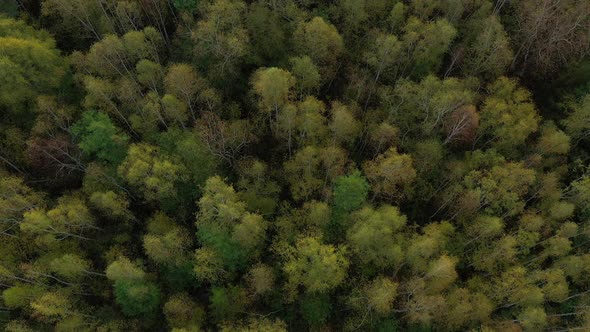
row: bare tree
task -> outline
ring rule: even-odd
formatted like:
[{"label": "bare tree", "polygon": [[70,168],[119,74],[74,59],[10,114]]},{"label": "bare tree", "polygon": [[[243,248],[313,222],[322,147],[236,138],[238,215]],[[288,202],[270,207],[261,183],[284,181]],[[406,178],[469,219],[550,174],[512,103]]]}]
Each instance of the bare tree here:
[{"label": "bare tree", "polygon": [[522,72],[534,70],[540,74],[545,74],[554,72],[569,62],[577,60],[588,54],[590,49],[590,2],[586,0],[541,0],[537,1],[525,0],[516,3],[516,20],[515,43],[518,47],[512,65],[513,69]]}]

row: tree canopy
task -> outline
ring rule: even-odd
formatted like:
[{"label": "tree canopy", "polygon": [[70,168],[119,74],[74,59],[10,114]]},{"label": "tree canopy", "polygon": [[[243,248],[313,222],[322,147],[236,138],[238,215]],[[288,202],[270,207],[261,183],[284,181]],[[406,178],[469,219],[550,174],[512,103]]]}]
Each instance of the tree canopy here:
[{"label": "tree canopy", "polygon": [[264,331],[590,331],[590,2],[586,0],[117,0],[0,1],[0,331],[174,331]]}]

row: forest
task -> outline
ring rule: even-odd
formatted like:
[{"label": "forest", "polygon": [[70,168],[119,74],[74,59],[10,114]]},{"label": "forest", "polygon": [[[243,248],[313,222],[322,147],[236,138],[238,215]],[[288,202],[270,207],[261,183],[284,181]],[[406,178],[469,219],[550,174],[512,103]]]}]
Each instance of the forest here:
[{"label": "forest", "polygon": [[10,332],[48,331],[101,332],[171,331],[175,332],[394,331],[551,332],[590,331],[590,0],[0,0],[0,329]]}]

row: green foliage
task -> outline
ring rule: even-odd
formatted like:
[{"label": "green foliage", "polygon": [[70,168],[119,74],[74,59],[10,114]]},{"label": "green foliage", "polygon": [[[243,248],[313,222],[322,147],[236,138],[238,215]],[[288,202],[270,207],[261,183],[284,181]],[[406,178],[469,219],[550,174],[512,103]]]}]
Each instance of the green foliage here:
[{"label": "green foliage", "polygon": [[198,2],[197,0],[174,0],[172,3],[176,9],[182,11],[186,11],[190,13],[196,11]]},{"label": "green foliage", "polygon": [[366,180],[358,170],[349,175],[338,177],[334,182],[334,202],[333,204],[335,213],[345,213],[353,211],[359,208],[366,200],[368,194],[369,186]]},{"label": "green foliage", "polygon": [[71,130],[73,134],[79,137],[79,145],[83,152],[89,156],[94,156],[100,160],[106,161],[116,165],[124,159],[126,152],[126,144],[128,140],[128,136],[122,134],[118,128],[114,125],[106,114],[93,111],[87,111],[82,114],[82,118],[72,126]]},{"label": "green foliage", "polygon": [[338,59],[342,52],[344,47],[342,38],[335,27],[320,17],[315,17],[307,22],[301,22],[295,31],[293,36],[296,49],[300,54],[309,56],[313,61],[316,64],[320,67],[323,78],[331,77],[335,72]]},{"label": "green foliage", "polygon": [[118,173],[141,192],[147,200],[151,201],[173,197],[177,195],[175,184],[177,181],[181,181],[185,178],[186,170],[183,165],[175,162],[164,156],[161,156],[160,151],[157,147],[143,143],[129,145],[126,158],[118,168]]},{"label": "green foliage", "polygon": [[[219,256],[226,267],[232,271],[244,267],[248,261],[258,255],[260,247],[264,241],[267,225],[265,220],[259,215],[246,212],[244,203],[240,201],[232,186],[228,186],[220,177],[211,177],[206,183],[203,195],[198,203],[200,208],[196,223],[198,227],[197,236],[202,245],[213,250],[211,254]],[[201,250],[201,254],[206,253]]]},{"label": "green foliage", "polygon": [[481,111],[482,131],[489,134],[493,140],[493,145],[500,150],[505,151],[513,151],[512,146],[523,144],[529,135],[537,131],[539,122],[539,118],[534,105],[531,101],[530,93],[517,85],[516,81],[503,77],[490,85],[490,95],[485,101]]},{"label": "green foliage", "polygon": [[351,250],[361,265],[368,266],[373,266],[379,269],[398,266],[402,262],[403,256],[403,246],[404,242],[403,237],[399,234],[403,229],[406,223],[406,217],[400,214],[398,208],[385,205],[376,210],[370,207],[366,207],[356,212],[352,215],[353,223],[348,232],[348,241]]},{"label": "green foliage", "polygon": [[126,315],[131,316],[148,315],[153,314],[160,304],[160,291],[156,285],[150,282],[140,281],[140,282],[129,280],[116,280],[114,290],[116,301],[121,307],[122,312]]},{"label": "green foliage", "polygon": [[323,294],[319,294],[317,295],[306,295],[303,299],[300,305],[303,318],[312,326],[320,325],[324,323],[328,320],[331,309],[332,311],[332,306],[330,302],[330,296]]},{"label": "green foliage", "polygon": [[590,330],[590,193],[589,159],[590,107],[588,65],[590,1],[389,0],[192,0],[108,1],[64,0],[20,1],[17,7],[0,0],[0,7],[9,11],[0,18],[0,279],[1,291],[0,331],[245,331],[495,331]]},{"label": "green foliage", "polygon": [[303,286],[308,293],[324,293],[336,287],[343,281],[347,274],[347,270],[349,263],[344,254],[344,249],[335,247],[331,245],[322,244],[317,238],[309,237],[298,240],[295,247],[291,252],[288,259],[282,267],[288,278],[288,282],[287,287],[290,292],[296,292],[298,286]]},{"label": "green foliage", "polygon": [[23,110],[26,102],[31,103],[37,94],[50,93],[58,87],[65,72],[64,60],[60,57],[60,53],[55,47],[55,42],[47,32],[35,30],[22,22],[7,18],[0,18],[0,68],[3,74],[0,83],[0,105],[6,111],[18,112]]},{"label": "green foliage", "polygon": [[247,299],[245,290],[237,286],[230,286],[228,287],[219,287],[213,288],[210,300],[213,317],[218,321],[231,320],[235,318],[246,309],[248,299]]}]

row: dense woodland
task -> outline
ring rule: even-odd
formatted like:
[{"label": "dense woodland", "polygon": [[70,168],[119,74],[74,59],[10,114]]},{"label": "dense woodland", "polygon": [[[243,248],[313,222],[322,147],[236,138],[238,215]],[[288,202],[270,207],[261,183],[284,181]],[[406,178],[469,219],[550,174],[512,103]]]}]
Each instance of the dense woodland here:
[{"label": "dense woodland", "polygon": [[590,331],[590,0],[164,0],[0,0],[0,328],[7,331],[177,331]]}]

